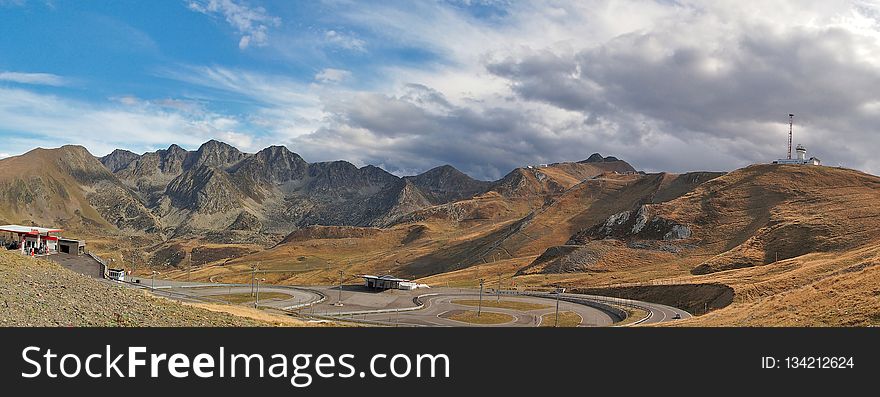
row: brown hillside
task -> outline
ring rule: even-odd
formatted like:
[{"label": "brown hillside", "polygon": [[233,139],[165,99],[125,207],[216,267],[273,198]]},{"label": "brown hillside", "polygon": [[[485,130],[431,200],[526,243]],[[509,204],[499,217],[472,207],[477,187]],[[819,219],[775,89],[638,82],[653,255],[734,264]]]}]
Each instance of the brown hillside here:
[{"label": "brown hillside", "polygon": [[658,217],[670,219],[691,227],[695,242],[705,249],[719,254],[694,269],[694,274],[765,264],[810,253],[846,250],[880,239],[880,208],[876,205],[880,200],[880,178],[853,170],[824,167],[754,165],[734,172],[704,184],[690,194],[656,208]]},{"label": "brown hillside", "polygon": [[692,258],[699,256],[703,257],[691,272],[699,274],[765,264],[814,252],[825,252],[851,249],[880,238],[880,210],[873,204],[880,200],[880,178],[853,170],[824,167],[754,165],[704,183],[681,197],[664,203],[643,205],[614,215],[574,235],[568,244],[583,244],[589,241],[613,238],[625,241],[634,249],[674,246],[676,251],[689,246],[686,254]]},{"label": "brown hillside", "polygon": [[720,283],[731,286],[736,291],[733,303],[722,309],[683,322],[677,325],[694,326],[880,326],[880,265],[880,245],[870,244],[863,247],[842,252],[810,254],[761,266],[714,273],[692,278],[701,282]]},{"label": "brown hillside", "polygon": [[158,221],[124,185],[84,148],[79,146],[65,146],[57,149],[35,149],[23,155],[0,160],[0,217],[12,223],[34,224],[61,227],[80,234],[95,235],[117,233],[120,229],[143,232],[154,232],[158,230]]},{"label": "brown hillside", "polygon": [[[142,291],[115,285],[72,272],[46,260],[24,257],[12,251],[0,250],[0,301],[4,301],[3,314],[0,318],[0,326],[249,326],[306,325],[296,320],[261,314],[259,320],[224,313],[228,307],[213,304],[209,310],[149,296]],[[236,309],[229,307],[229,312]]]}]

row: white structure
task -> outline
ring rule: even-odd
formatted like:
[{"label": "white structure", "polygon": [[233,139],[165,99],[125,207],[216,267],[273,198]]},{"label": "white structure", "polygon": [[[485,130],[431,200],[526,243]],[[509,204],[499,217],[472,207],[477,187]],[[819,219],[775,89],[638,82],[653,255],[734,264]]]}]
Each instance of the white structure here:
[{"label": "white structure", "polygon": [[123,269],[108,269],[108,278],[112,280],[120,281],[124,282],[125,280],[125,270]]},{"label": "white structure", "polygon": [[810,157],[808,160],[806,157],[807,150],[803,145],[799,144],[796,148],[797,158],[793,159],[779,159],[773,162],[773,164],[784,164],[807,165],[820,165],[821,161],[815,157]]},{"label": "white structure", "polygon": [[428,287],[408,280],[394,277],[390,275],[375,276],[371,275],[361,275],[365,283],[365,287],[373,289],[380,289],[384,290],[389,289],[412,290],[423,287]]}]

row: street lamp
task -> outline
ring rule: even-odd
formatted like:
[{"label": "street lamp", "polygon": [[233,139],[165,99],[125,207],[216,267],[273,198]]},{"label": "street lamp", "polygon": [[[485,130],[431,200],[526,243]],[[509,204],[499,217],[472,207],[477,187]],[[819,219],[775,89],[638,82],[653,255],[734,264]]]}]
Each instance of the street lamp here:
[{"label": "street lamp", "polygon": [[499,273],[498,278],[498,286],[496,292],[496,301],[500,302],[500,295],[502,280],[502,275],[503,274]]},{"label": "street lamp", "polygon": [[484,279],[480,279],[479,281],[480,287],[479,299],[477,316],[479,317],[481,314],[482,297],[484,284]]},{"label": "street lamp", "polygon": [[339,288],[338,299],[334,306],[340,307],[344,305],[341,301],[343,287],[343,283],[344,271],[340,269],[339,274]]},{"label": "street lamp", "polygon": [[264,282],[266,281],[265,277],[260,279],[256,279],[256,286],[255,295],[254,308],[258,308],[259,294],[259,284],[261,281]]},{"label": "street lamp", "polygon": [[155,275],[157,274],[161,274],[160,272],[153,270],[151,273],[151,289],[155,290]]},{"label": "street lamp", "polygon": [[250,267],[252,267],[252,280],[251,285],[252,289],[251,293],[252,297],[255,296],[255,276],[257,269],[257,264],[254,264]]},{"label": "street lamp", "polygon": [[565,288],[557,288],[555,292],[556,294],[556,305],[555,322],[554,327],[558,327],[559,313],[559,299],[561,294],[565,292]]}]

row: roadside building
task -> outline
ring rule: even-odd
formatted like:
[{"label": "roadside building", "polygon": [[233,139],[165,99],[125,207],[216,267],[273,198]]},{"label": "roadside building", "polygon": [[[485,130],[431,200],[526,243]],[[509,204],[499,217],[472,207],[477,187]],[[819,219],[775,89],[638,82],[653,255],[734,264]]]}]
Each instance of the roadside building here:
[{"label": "roadside building", "polygon": [[78,240],[63,238],[59,238],[58,243],[59,248],[58,249],[59,252],[68,254],[77,255],[84,255],[86,243],[82,240]]},{"label": "roadside building", "polygon": [[4,225],[0,227],[0,233],[4,234],[4,247],[7,249],[17,249],[26,255],[45,255],[57,253],[59,245],[60,234],[63,230],[62,229],[15,225]]},{"label": "roadside building", "polygon": [[125,281],[125,273],[126,273],[124,269],[116,269],[110,268],[112,269],[108,269],[108,278],[112,280],[121,281]]},{"label": "roadside building", "polygon": [[375,276],[371,275],[361,275],[365,283],[365,287],[372,289],[388,290],[389,289],[412,290],[418,288],[419,284],[408,280],[394,277],[390,275]]}]

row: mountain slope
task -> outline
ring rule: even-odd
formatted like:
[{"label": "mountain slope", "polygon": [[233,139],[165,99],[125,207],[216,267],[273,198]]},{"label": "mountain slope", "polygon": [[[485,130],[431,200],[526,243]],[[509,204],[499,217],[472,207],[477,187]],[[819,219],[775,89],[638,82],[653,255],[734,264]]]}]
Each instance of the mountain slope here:
[{"label": "mountain slope", "polygon": [[129,189],[83,147],[77,146],[65,146],[57,149],[35,149],[23,155],[0,160],[0,215],[6,222],[30,224],[51,225],[90,235],[106,233],[113,234],[123,230],[130,232],[155,232],[159,229],[158,220]]},{"label": "mountain slope", "polygon": [[545,165],[516,168],[501,179],[493,183],[491,190],[498,192],[507,197],[532,197],[558,194],[585,180],[596,177],[605,173],[635,173],[636,171],[632,166],[625,162],[612,157],[604,158],[600,161],[596,160],[595,156],[602,157],[594,153],[592,161],[588,160],[574,163],[568,162]]},{"label": "mountain slope", "polygon": [[421,190],[423,195],[433,204],[439,204],[471,198],[478,194],[485,192],[491,186],[491,182],[481,181],[474,179],[458,170],[450,165],[445,165],[434,168],[416,176],[403,177],[414,186]]},{"label": "mountain slope", "polygon": [[765,264],[810,253],[848,250],[877,240],[880,236],[880,209],[874,204],[880,201],[880,178],[853,170],[825,167],[773,165],[753,165],[707,182],[681,197],[662,204],[649,204],[620,213],[573,236],[570,243],[579,244],[611,237],[628,241],[668,242],[698,247],[698,252],[709,256],[692,270],[695,275]]},{"label": "mountain slope", "polygon": [[55,263],[41,259],[26,257],[0,249],[0,301],[4,301],[4,312],[0,319],[0,327],[21,326],[32,327],[45,326],[88,327],[129,326],[272,326],[281,325],[304,326],[308,324],[293,319],[260,315],[264,319],[259,320],[223,313],[224,309],[230,312],[237,309],[228,306],[214,305],[210,310],[147,295],[138,290],[102,282],[66,269]]}]

